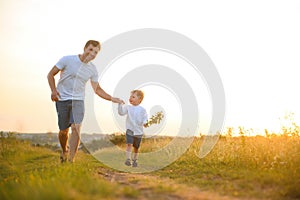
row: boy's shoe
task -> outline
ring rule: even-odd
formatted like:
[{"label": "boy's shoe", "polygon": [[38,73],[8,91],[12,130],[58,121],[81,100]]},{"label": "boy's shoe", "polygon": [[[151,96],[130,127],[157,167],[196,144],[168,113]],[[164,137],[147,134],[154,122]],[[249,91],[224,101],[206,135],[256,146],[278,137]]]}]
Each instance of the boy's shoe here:
[{"label": "boy's shoe", "polygon": [[138,165],[137,160],[133,160],[132,167],[137,167]]},{"label": "boy's shoe", "polygon": [[131,162],[130,159],[126,159],[125,164],[125,165],[130,166],[131,166]]},{"label": "boy's shoe", "polygon": [[68,156],[68,152],[61,152],[60,156],[60,160],[62,164],[63,163],[67,161]]}]

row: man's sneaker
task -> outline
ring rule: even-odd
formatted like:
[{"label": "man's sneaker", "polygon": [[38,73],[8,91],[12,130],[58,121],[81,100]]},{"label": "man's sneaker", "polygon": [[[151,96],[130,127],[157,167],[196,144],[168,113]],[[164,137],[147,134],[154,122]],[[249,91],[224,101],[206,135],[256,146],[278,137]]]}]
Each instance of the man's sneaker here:
[{"label": "man's sneaker", "polygon": [[126,159],[125,164],[125,165],[130,166],[131,166],[131,162],[130,159]]},{"label": "man's sneaker", "polygon": [[133,160],[132,167],[137,167],[138,165],[137,160]]},{"label": "man's sneaker", "polygon": [[61,152],[60,156],[60,160],[62,164],[63,163],[67,161],[68,155],[67,157],[68,153],[69,152]]}]

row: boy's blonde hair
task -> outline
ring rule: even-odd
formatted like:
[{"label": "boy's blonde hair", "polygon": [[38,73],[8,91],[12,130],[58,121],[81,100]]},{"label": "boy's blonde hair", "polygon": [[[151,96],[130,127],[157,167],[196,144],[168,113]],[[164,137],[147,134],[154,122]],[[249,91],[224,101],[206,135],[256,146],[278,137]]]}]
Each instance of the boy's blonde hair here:
[{"label": "boy's blonde hair", "polygon": [[136,94],[137,96],[138,97],[139,97],[141,103],[144,97],[144,92],[140,90],[133,90],[132,89],[131,94]]}]

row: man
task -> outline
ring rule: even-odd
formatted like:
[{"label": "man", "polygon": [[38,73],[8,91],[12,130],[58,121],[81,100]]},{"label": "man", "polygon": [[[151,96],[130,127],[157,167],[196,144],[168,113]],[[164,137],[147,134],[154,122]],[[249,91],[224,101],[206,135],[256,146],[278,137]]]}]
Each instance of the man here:
[{"label": "man", "polygon": [[[51,90],[51,100],[56,102],[56,109],[58,114],[59,136],[58,134],[59,140],[62,150],[60,157],[61,162],[66,162],[69,155],[69,161],[73,162],[80,143],[80,129],[84,114],[84,102],[85,86],[87,81],[90,80],[92,88],[97,95],[102,98],[113,102],[114,103],[125,103],[121,99],[113,97],[105,92],[100,86],[98,82],[98,73],[95,65],[91,62],[99,52],[101,48],[99,41],[89,40],[84,47],[84,50],[83,54],[66,56],[62,57],[50,71],[47,76],[49,85]],[[57,87],[55,83],[55,75],[61,72]],[[71,127],[72,134],[69,139],[69,129]],[[68,150],[68,138],[69,140],[69,146]]]}]

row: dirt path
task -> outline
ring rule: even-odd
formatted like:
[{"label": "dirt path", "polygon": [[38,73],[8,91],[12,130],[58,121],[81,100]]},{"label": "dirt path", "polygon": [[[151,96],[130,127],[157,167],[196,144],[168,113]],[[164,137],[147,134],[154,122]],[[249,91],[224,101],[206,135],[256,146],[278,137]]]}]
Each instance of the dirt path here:
[{"label": "dirt path", "polygon": [[115,182],[121,185],[129,186],[139,191],[136,197],[123,197],[119,199],[126,200],[132,199],[147,200],[152,199],[165,200],[233,200],[238,198],[229,197],[225,196],[221,196],[212,192],[202,191],[198,188],[188,186],[184,184],[179,184],[172,180],[167,178],[163,178],[151,175],[141,174],[134,174],[122,172],[117,172],[106,169],[100,168],[99,167],[98,174],[105,179],[111,182]]}]

